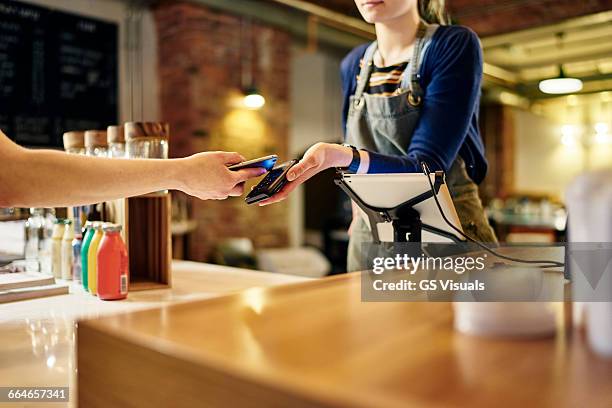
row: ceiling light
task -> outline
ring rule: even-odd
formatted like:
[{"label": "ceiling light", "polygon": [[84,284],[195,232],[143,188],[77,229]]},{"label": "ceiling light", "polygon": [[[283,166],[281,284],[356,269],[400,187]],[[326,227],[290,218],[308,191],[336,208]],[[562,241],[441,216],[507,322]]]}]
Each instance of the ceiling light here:
[{"label": "ceiling light", "polygon": [[250,19],[246,18],[246,19],[241,20],[240,33],[240,50],[243,50],[243,41],[247,44],[246,46],[247,56],[243,64],[241,64],[241,76],[242,88],[244,97],[242,102],[244,107],[251,110],[257,110],[262,108],[266,102],[265,98],[260,94],[253,76],[254,60],[253,46],[252,42],[254,35]]},{"label": "ceiling light", "polygon": [[[562,65],[559,63],[559,73],[558,77],[539,81],[539,87],[540,91],[547,94],[565,94],[577,92],[581,90],[583,86],[581,79],[566,77]],[[557,45],[560,53],[563,48],[564,33],[560,32],[556,33]]]},{"label": "ceiling light", "polygon": [[561,143],[566,146],[573,146],[577,145],[577,141],[575,135],[563,135],[561,139]]},{"label": "ceiling light", "polygon": [[573,125],[565,125],[561,127],[561,132],[562,136],[561,139],[561,143],[566,146],[573,146],[577,145],[578,139],[578,134],[577,136],[578,131],[577,127]]},{"label": "ceiling light", "polygon": [[594,125],[595,130],[597,134],[606,134],[609,130],[609,125],[603,122],[599,122]]},{"label": "ceiling light", "polygon": [[609,128],[608,124],[603,122],[599,122],[594,125],[595,130],[594,141],[597,144],[606,144],[610,143],[611,139],[612,139],[609,134]]},{"label": "ceiling light", "polygon": [[610,143],[611,139],[610,135],[609,135],[606,133],[597,133],[594,137],[594,142],[597,144],[606,144]]},{"label": "ceiling light", "polygon": [[256,88],[253,87],[246,90],[244,94],[245,94],[243,101],[245,107],[249,109],[256,110],[260,109],[264,106],[266,102],[264,97],[260,94]]},{"label": "ceiling light", "polygon": [[558,77],[544,80],[540,81],[539,86],[540,91],[547,94],[563,94],[574,93],[579,91],[583,88],[583,84],[580,79],[574,78],[566,77],[562,67],[560,65],[559,69],[560,73]]},{"label": "ceiling light", "polygon": [[561,127],[561,131],[562,135],[575,135],[577,132],[577,127],[574,125],[564,125]]}]

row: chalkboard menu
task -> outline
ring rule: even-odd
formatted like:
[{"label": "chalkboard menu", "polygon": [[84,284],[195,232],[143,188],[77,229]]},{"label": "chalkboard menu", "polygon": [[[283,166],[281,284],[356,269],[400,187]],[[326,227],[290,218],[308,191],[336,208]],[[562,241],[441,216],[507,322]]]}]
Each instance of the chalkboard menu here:
[{"label": "chalkboard menu", "polygon": [[66,13],[11,0],[0,0],[0,129],[20,145],[38,147],[62,147],[62,132],[72,130],[105,129],[107,125],[118,123],[118,28],[116,24]]}]

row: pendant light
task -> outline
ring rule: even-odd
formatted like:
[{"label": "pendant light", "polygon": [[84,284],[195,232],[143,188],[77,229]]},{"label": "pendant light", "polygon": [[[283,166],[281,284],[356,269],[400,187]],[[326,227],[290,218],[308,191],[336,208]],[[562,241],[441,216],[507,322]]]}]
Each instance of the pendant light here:
[{"label": "pendant light", "polygon": [[559,76],[555,78],[548,79],[540,81],[539,86],[540,91],[547,94],[565,94],[578,92],[583,89],[583,84],[581,80],[577,78],[567,77],[561,65],[559,65]]},{"label": "pendant light", "polygon": [[243,101],[245,108],[256,110],[262,108],[265,104],[265,99],[258,91],[256,87],[251,87],[244,90],[245,95]]},{"label": "pendant light", "polygon": [[244,25],[248,26],[246,30],[247,58],[247,68],[242,67],[242,90],[244,95],[243,102],[244,107],[248,109],[255,110],[261,109],[265,105],[266,101],[264,97],[260,94],[253,78],[253,48],[250,43],[253,36],[250,20],[246,19]]},{"label": "pendant light", "polygon": [[[557,77],[543,80],[539,82],[539,88],[541,92],[548,94],[565,94],[578,92],[583,89],[583,84],[581,80],[577,78],[567,77],[564,72],[562,64],[559,64],[559,74]],[[556,34],[558,41],[558,47],[560,51],[563,45],[562,40],[564,34],[561,32]]]}]

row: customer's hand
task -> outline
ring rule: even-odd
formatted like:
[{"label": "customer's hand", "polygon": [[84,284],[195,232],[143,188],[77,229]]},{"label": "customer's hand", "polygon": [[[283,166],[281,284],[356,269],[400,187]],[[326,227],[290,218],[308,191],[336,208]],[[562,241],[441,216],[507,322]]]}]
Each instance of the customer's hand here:
[{"label": "customer's hand", "polygon": [[267,171],[261,168],[249,168],[236,171],[231,171],[226,166],[244,161],[244,157],[237,153],[231,152],[203,152],[180,160],[181,164],[181,168],[178,175],[180,182],[180,190],[186,193],[204,200],[209,199],[214,199],[219,200],[228,198],[230,196],[241,196],[244,190],[244,182],[251,178],[258,177]]},{"label": "customer's hand", "polygon": [[319,142],[310,147],[306,152],[300,162],[290,169],[287,175],[288,183],[276,194],[272,197],[259,203],[260,206],[267,205],[284,200],[295,188],[320,172],[332,167],[346,167],[351,163],[353,155],[351,148],[337,144]]}]

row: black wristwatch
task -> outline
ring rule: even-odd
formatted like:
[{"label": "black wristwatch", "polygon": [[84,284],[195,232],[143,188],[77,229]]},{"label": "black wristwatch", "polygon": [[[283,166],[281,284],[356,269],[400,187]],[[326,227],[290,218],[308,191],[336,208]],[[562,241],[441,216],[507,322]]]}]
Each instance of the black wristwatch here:
[{"label": "black wristwatch", "polygon": [[353,173],[357,173],[359,168],[361,159],[359,151],[355,146],[347,144],[343,144],[343,146],[349,147],[352,149],[353,157],[351,163],[346,167],[342,167],[338,168],[338,170]]}]

